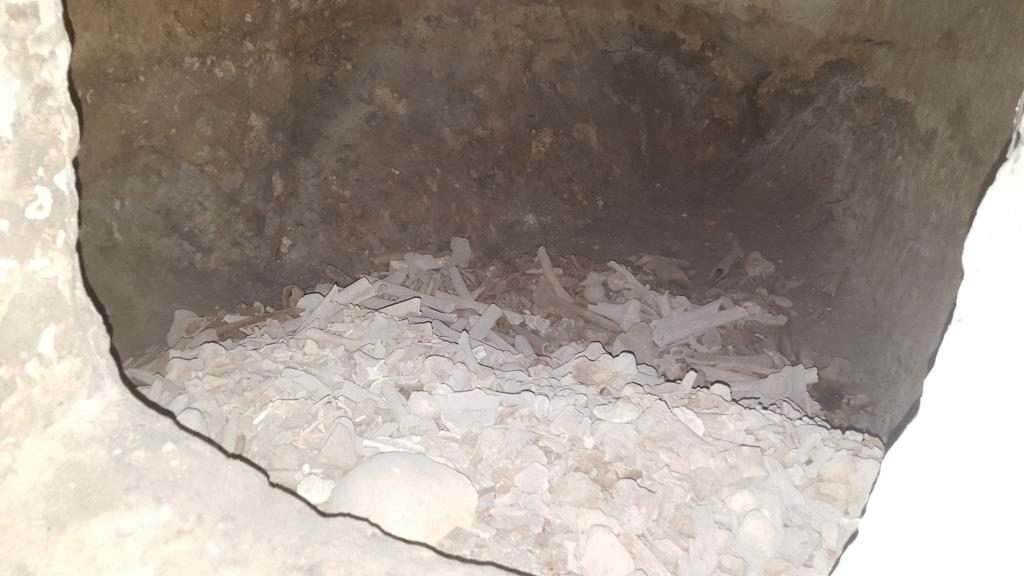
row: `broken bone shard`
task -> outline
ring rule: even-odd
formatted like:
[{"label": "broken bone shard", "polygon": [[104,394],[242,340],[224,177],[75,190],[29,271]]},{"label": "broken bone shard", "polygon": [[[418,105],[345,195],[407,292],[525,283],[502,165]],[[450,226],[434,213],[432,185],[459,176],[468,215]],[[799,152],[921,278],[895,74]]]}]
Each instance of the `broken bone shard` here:
[{"label": "broken bone shard", "polygon": [[642,303],[634,299],[630,299],[625,302],[620,304],[603,302],[589,305],[588,310],[603,317],[616,322],[623,331],[628,330],[640,322],[643,308]]},{"label": "broken bone shard", "polygon": [[444,313],[452,313],[456,308],[455,304],[446,300],[410,289],[400,285],[385,281],[379,282],[381,293],[391,297],[400,299],[419,298],[424,305]]},{"label": "broken bone shard", "polygon": [[342,305],[349,304],[357,304],[366,298],[373,296],[376,292],[375,286],[366,277],[361,277],[360,279],[336,292],[333,299],[334,303]]},{"label": "broken bone shard", "polygon": [[727,233],[726,240],[730,246],[729,250],[712,270],[708,274],[707,281],[713,284],[720,282],[730,271],[738,258],[742,257],[743,253],[736,238],[732,233]]},{"label": "broken bone shard", "polygon": [[205,436],[209,436],[209,430],[205,414],[200,410],[194,407],[189,407],[178,413],[176,417],[179,423],[183,426],[201,435]]},{"label": "broken bone shard", "polygon": [[324,329],[328,320],[343,309],[345,305],[357,304],[375,295],[377,289],[367,278],[363,277],[343,289],[335,285],[317,306],[311,310],[305,311],[301,328],[312,326]]},{"label": "broken bone shard", "polygon": [[468,240],[460,237],[452,237],[450,241],[451,256],[449,261],[453,266],[460,267],[468,267],[474,257]]},{"label": "broken bone shard", "polygon": [[473,300],[474,298],[472,294],[469,290],[462,276],[457,267],[453,266],[446,267],[446,272],[455,291],[458,296],[467,300]]},{"label": "broken bone shard", "polygon": [[298,285],[288,285],[282,289],[282,308],[290,308],[297,307],[299,301],[305,294],[303,290]]},{"label": "broken bone shard", "polygon": [[759,251],[752,251],[746,257],[744,261],[744,269],[748,277],[755,278],[767,278],[773,275],[776,270],[776,265],[763,257]]},{"label": "broken bone shard", "polygon": [[632,260],[638,265],[646,270],[661,282],[676,283],[687,287],[692,286],[692,282],[682,267],[686,264],[677,259],[648,254],[639,254]]},{"label": "broken bone shard", "polygon": [[415,275],[427,271],[439,269],[444,266],[444,260],[433,256],[413,253],[408,253],[403,257],[407,272],[411,275]]},{"label": "broken bone shard", "polygon": [[646,301],[650,299],[650,292],[648,287],[643,284],[624,266],[613,261],[611,261],[606,264],[624,278],[625,285],[624,288],[629,296],[638,299],[642,301]]},{"label": "broken bone shard", "polygon": [[584,298],[588,303],[595,304],[608,301],[606,292],[604,286],[604,276],[596,272],[588,272],[587,276],[582,283],[584,289],[583,294]]},{"label": "broken bone shard", "polygon": [[192,336],[200,329],[204,323],[203,319],[193,312],[185,309],[175,310],[172,324],[166,336],[166,343],[169,348],[174,347],[178,342],[184,338]]},{"label": "broken bone shard", "polygon": [[413,315],[421,314],[421,298],[415,297],[386,306],[380,309],[380,312],[396,317],[403,317]]},{"label": "broken bone shard", "polygon": [[499,318],[503,315],[503,311],[498,307],[494,305],[489,305],[469,330],[470,337],[479,341],[483,341]]},{"label": "broken bone shard", "polygon": [[324,509],[330,513],[343,513],[365,518],[378,525],[384,530],[398,537],[431,545],[435,544],[456,527],[470,529],[473,523],[478,500],[477,491],[463,474],[424,455],[400,452],[389,452],[372,456],[340,479]]},{"label": "broken bone shard", "polygon": [[653,340],[653,330],[648,323],[637,323],[625,333],[619,335],[614,341],[610,350],[612,354],[617,356],[625,352],[629,352],[633,354],[637,362],[643,364],[651,364],[657,359],[658,349]]},{"label": "broken bone shard", "polygon": [[816,383],[818,379],[817,369],[798,366],[788,366],[777,372],[759,380],[730,383],[732,398],[756,398],[763,406],[769,406],[784,399],[788,399],[794,402],[808,414],[816,414],[821,412],[821,406],[809,395],[809,386]]},{"label": "broken bone shard", "polygon": [[563,287],[557,277],[554,270],[549,256],[545,248],[546,247],[540,246],[537,252],[537,259],[541,266],[545,275],[556,295],[559,299],[566,303],[572,304],[576,301]]},{"label": "broken bone shard", "polygon": [[695,310],[684,312],[652,322],[654,342],[662,349],[703,333],[708,330],[737,321],[746,317],[748,313],[744,308],[737,306],[723,310],[719,310],[724,302],[720,299]]},{"label": "broken bone shard", "polygon": [[499,399],[478,389],[468,391],[451,394],[447,399],[441,414],[442,419],[448,430],[456,434],[460,435],[467,431],[492,425],[495,423],[500,405]]}]

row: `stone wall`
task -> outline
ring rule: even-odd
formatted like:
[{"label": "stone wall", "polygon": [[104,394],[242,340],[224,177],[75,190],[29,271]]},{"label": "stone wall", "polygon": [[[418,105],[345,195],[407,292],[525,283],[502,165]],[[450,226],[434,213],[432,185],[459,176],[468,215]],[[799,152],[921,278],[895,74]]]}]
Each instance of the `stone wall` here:
[{"label": "stone wall", "polygon": [[281,195],[290,124],[291,67],[278,37],[279,9],[269,2],[158,2],[74,0],[68,3],[74,38],[72,77],[82,115],[84,137],[79,162],[82,191],[82,250],[89,282],[106,307],[119,349],[131,353],[157,341],[175,307],[209,308],[234,304],[238,298],[257,298],[273,280],[273,265],[280,236],[282,209]]},{"label": "stone wall", "polygon": [[1020,216],[1024,209],[1024,122],[1017,116],[1017,143],[982,200],[963,252],[964,279],[957,298],[956,310],[934,366],[926,381],[919,414],[887,456],[861,526],[861,534],[848,549],[835,574],[839,576],[892,573],[967,574],[997,574],[1019,563],[1016,526],[1024,508],[1014,495],[1018,490],[1018,414],[1024,399],[1024,390],[1015,379],[1006,377],[1006,363],[996,360],[1017,355],[1016,329],[1024,320],[1024,309],[1007,304],[999,295],[1007,285],[1018,286],[1024,279],[1022,268],[1005,265],[1006,247],[1024,245]]},{"label": "stone wall", "polygon": [[[268,489],[256,471],[188,435],[132,398],[118,379],[104,327],[85,292],[75,250],[78,208],[72,166],[78,132],[66,82],[70,51],[57,0],[0,0],[0,238],[0,450],[0,569],[5,573],[129,573],[147,569],[162,573],[271,572],[473,574],[498,573],[492,568],[464,565],[385,538],[369,526],[345,519],[321,520],[289,496]],[[998,383],[1006,380],[1002,364],[968,361],[1013,352],[1013,338],[1000,339],[1000,328],[1015,321],[995,295],[1020,278],[1001,274],[1005,249],[1022,241],[1014,218],[1019,211],[1022,162],[1019,149],[983,204],[966,258],[968,270],[957,316],[926,391],[921,420],[898,446],[909,456],[884,467],[880,490],[851,552],[876,563],[841,565],[839,574],[896,569],[995,573],[1016,561],[1012,527],[985,529],[999,513],[1012,521],[1021,513],[1012,509],[1015,476],[1011,459],[1016,388],[994,389],[998,411],[973,407],[965,411],[960,391],[972,382]],[[968,139],[960,140],[955,129],[935,136],[976,161],[966,169],[946,168],[964,184],[937,212],[936,224],[977,197],[972,176],[1005,134],[999,122],[979,119],[1000,117],[1007,98],[999,79],[990,71],[1018,65],[1021,51],[997,40],[985,54],[992,60],[962,60],[955,92],[969,94],[974,73],[993,82],[976,103],[964,100],[961,115]],[[927,131],[948,121],[939,103],[914,110]],[[970,454],[971,465],[949,464],[950,454]],[[955,274],[937,277],[944,290],[956,285]],[[936,523],[934,513],[940,500],[946,521]],[[942,299],[922,306],[923,313],[942,305]],[[906,478],[906,484],[886,481],[887,476]],[[979,452],[978,437],[990,438]],[[1001,15],[1013,24],[1014,12]],[[910,94],[913,80],[902,84]]]},{"label": "stone wall", "polygon": [[842,289],[827,322],[803,326],[807,334],[830,350],[845,350],[854,363],[871,369],[858,388],[872,398],[874,415],[860,424],[887,437],[921,393],[921,385],[950,316],[961,275],[959,255],[976,207],[1009,138],[1008,122],[1024,78],[1024,65],[1017,56],[1024,50],[1024,4],[1013,0],[950,2],[903,2],[843,0],[815,3],[781,1],[769,7],[750,0],[721,2],[691,1],[669,3],[688,10],[697,5],[708,11],[734,45],[763,58],[775,68],[759,87],[758,102],[767,147],[753,156],[772,165],[747,171],[746,190],[737,191],[737,205],[770,197],[761,210],[778,203],[779,189],[801,190],[800,173],[824,176],[811,193],[831,253],[822,255],[819,270],[827,277],[842,278]]},{"label": "stone wall", "polygon": [[[1024,6],[1014,0],[891,3],[887,1],[776,2],[683,0],[523,2],[404,1],[182,2],[75,0],[69,3],[76,40],[72,73],[83,113],[82,185],[82,249],[90,284],[106,308],[118,349],[129,356],[160,340],[177,306],[204,312],[258,299],[275,304],[282,284],[315,282],[324,263],[364,272],[374,255],[443,246],[454,233],[493,253],[529,250],[542,241],[560,252],[591,250],[600,258],[628,248],[654,250],[644,236],[673,236],[690,247],[708,240],[690,233],[705,219],[719,222],[779,261],[788,275],[802,277],[826,315],[796,324],[804,339],[853,363],[860,372],[848,393],[868,397],[868,406],[851,424],[887,436],[913,403],[946,324],[961,274],[957,257],[978,199],[1007,138],[1005,126],[1024,72],[1012,55],[1024,48]],[[656,211],[665,223],[656,231],[642,216]],[[712,257],[699,248],[687,258]]]},{"label": "stone wall", "polygon": [[76,253],[78,204],[72,164],[79,132],[66,81],[71,50],[58,0],[1,0],[0,5],[0,213],[0,451],[0,572],[7,574],[189,574],[258,573],[491,575],[504,573],[496,568],[461,563],[387,537],[369,524],[345,518],[323,519],[290,494],[271,489],[259,471],[175,427],[172,420],[141,404],[120,381],[102,322],[85,291]]}]

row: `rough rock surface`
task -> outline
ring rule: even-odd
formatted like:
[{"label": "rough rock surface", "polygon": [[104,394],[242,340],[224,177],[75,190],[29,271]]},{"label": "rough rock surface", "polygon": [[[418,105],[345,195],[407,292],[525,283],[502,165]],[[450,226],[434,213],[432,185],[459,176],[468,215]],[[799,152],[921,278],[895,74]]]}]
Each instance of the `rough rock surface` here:
[{"label": "rough rock surface", "polygon": [[[957,299],[956,311],[925,386],[919,413],[887,455],[862,524],[862,533],[845,553],[834,576],[859,576],[867,574],[1008,574],[1020,568],[1020,519],[1024,517],[1024,501],[1014,496],[1020,489],[1020,408],[1024,403],[1024,390],[1018,378],[1006,376],[1006,362],[977,360],[1015,358],[1021,353],[1017,328],[1024,323],[1024,307],[1009,304],[997,296],[1003,286],[1024,284],[1024,267],[1004,265],[1007,246],[1024,246],[1024,228],[1019,220],[1024,208],[1024,99],[1022,94],[1008,158],[984,196],[963,253],[965,277]],[[986,382],[982,397],[965,406],[965,383]],[[951,463],[951,459],[966,456],[971,464]],[[941,501],[941,522],[934,516],[937,501]]]},{"label": "rough rock surface", "polygon": [[71,162],[77,147],[78,125],[66,85],[70,50],[59,0],[1,0],[0,5],[0,485],[0,574],[286,574],[290,573],[482,575],[502,573],[499,569],[462,563],[386,537],[366,523],[343,518],[324,519],[290,495],[270,488],[260,472],[177,428],[172,421],[144,406],[119,380],[104,327],[83,286],[76,251],[78,205]]},{"label": "rough rock surface", "polygon": [[275,295],[283,278],[308,284],[325,262],[365,274],[369,255],[441,246],[452,235],[472,237],[480,249],[527,250],[540,239],[563,253],[591,253],[603,260],[674,246],[675,255],[697,260],[725,229],[807,280],[801,290],[819,299],[818,313],[793,324],[827,354],[850,358],[862,376],[830,384],[838,399],[862,395],[848,424],[886,436],[911,406],[948,317],[960,273],[957,257],[969,219],[1005,140],[1004,130],[1024,74],[1014,56],[1024,48],[1024,4],[1010,0],[836,0],[776,2],[685,0],[474,1],[336,0],[168,2],[164,0],[77,0],[69,3],[76,39],[74,79],[84,113],[82,241],[87,273],[110,315],[116,344],[126,357],[158,339],[169,311],[185,306],[201,313]]}]

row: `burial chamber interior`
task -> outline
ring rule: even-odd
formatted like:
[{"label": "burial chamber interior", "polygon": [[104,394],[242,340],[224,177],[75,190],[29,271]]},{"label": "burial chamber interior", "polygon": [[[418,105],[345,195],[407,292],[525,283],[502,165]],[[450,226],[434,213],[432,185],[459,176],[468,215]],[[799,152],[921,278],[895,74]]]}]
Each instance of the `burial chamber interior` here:
[{"label": "burial chamber interior", "polygon": [[1021,3],[1007,1],[758,3],[679,0],[516,2],[261,0],[198,2],[68,0],[73,42],[72,79],[84,125],[78,165],[81,190],[81,252],[87,281],[106,314],[119,355],[124,360],[163,340],[175,308],[205,313],[256,300],[276,304],[283,285],[315,286],[328,264],[354,275],[370,271],[380,255],[443,252],[454,235],[468,238],[479,258],[508,259],[544,246],[554,255],[577,255],[601,264],[643,252],[686,259],[696,274],[697,291],[734,236],[744,251],[758,251],[777,266],[774,285],[794,302],[789,328],[808,364],[846,358],[852,368],[841,381],[822,380],[812,392],[836,423],[889,437],[920,395],[921,383],[950,315],[960,276],[960,248],[987,178],[1004,148],[1022,69],[1010,56],[1023,50]]}]

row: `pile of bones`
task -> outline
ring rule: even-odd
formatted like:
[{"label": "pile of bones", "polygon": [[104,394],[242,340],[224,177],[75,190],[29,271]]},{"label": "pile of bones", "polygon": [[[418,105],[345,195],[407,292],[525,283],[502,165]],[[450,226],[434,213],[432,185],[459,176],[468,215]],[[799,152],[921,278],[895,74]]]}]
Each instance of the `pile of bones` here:
[{"label": "pile of bones", "polygon": [[127,372],[145,396],[174,413],[180,423],[261,466],[274,483],[290,489],[325,513],[345,513],[368,519],[387,532],[459,556],[535,574],[579,574],[583,576],[827,575],[854,532],[880,465],[882,446],[874,437],[829,428],[807,388],[817,380],[817,370],[793,363],[775,346],[789,301],[767,293],[775,267],[755,252],[742,257],[733,250],[708,277],[715,285],[732,271],[753,291],[715,289],[704,293],[704,302],[651,288],[652,282],[692,289],[687,263],[647,254],[597,270],[570,257],[557,269],[543,247],[511,272],[500,265],[474,270],[468,241],[456,238],[443,256],[411,254],[390,261],[386,271],[305,291],[288,286],[279,311],[257,303],[242,314],[204,318],[179,309],[161,353],[128,362]]}]

